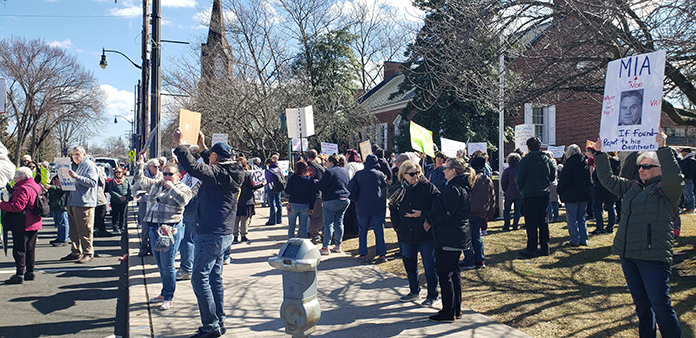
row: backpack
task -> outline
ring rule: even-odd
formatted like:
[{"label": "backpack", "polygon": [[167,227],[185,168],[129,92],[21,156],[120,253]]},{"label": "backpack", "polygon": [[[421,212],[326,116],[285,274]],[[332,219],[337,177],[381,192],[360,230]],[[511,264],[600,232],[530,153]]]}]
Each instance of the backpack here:
[{"label": "backpack", "polygon": [[275,171],[270,170],[273,176],[273,192],[276,193],[282,193],[285,189],[287,183],[285,178],[280,171],[275,172]]},{"label": "backpack", "polygon": [[33,215],[41,217],[46,217],[50,215],[50,207],[48,199],[45,194],[40,194],[34,187],[30,187],[37,193],[37,197],[35,200],[33,205],[32,205],[30,210]]}]

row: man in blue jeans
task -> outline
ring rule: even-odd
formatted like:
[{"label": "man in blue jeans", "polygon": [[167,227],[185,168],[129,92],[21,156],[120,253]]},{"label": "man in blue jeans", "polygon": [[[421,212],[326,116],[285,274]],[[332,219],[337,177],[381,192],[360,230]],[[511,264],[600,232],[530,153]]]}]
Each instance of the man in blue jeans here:
[{"label": "man in blue jeans", "polygon": [[[202,325],[190,338],[200,338],[219,337],[225,333],[224,290],[222,275],[224,250],[231,245],[233,227],[237,205],[237,196],[245,175],[244,171],[236,161],[234,152],[227,143],[217,143],[208,151],[201,153],[205,163],[196,162],[188,146],[183,144],[181,128],[177,128],[173,133],[173,140],[178,147],[173,151],[181,165],[190,175],[202,181],[198,193],[198,202],[197,213],[199,225],[196,229],[194,252],[193,273],[191,277],[192,286],[197,299]],[[203,133],[199,133],[198,144],[201,150],[206,150]]]},{"label": "man in blue jeans", "polygon": [[348,189],[350,193],[350,198],[356,205],[356,211],[359,228],[359,256],[358,261],[362,263],[366,263],[367,247],[367,234],[370,227],[372,227],[375,235],[376,251],[375,263],[383,263],[387,261],[386,256],[386,249],[384,235],[384,225],[386,213],[387,183],[386,175],[380,169],[378,158],[374,155],[367,155],[363,169],[357,172],[348,184]]}]

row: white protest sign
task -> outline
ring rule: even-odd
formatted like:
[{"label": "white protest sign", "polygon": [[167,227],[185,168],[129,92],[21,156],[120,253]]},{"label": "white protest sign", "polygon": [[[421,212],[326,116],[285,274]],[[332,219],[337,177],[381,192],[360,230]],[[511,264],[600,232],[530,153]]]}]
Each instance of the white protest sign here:
[{"label": "white protest sign", "polygon": [[286,120],[287,124],[288,138],[305,138],[314,135],[314,128],[313,109],[311,105],[303,108],[290,108],[286,109]]},{"label": "white protest sign", "polygon": [[634,151],[657,150],[656,135],[659,131],[663,90],[663,82],[665,67],[665,51],[659,51],[651,53],[642,54],[613,61],[607,65],[605,88],[601,116],[600,135],[603,151]]},{"label": "white protest sign", "polygon": [[69,157],[58,157],[53,159],[56,165],[56,169],[60,181],[62,190],[67,191],[76,191],[75,183],[75,179],[69,176],[68,172],[71,170],[71,161]]},{"label": "white protest sign", "polygon": [[292,151],[298,151],[296,152],[303,151],[307,151],[308,149],[308,139],[306,138],[302,138],[302,143],[300,148],[300,138],[293,138],[292,141]]},{"label": "white protest sign", "polygon": [[276,163],[278,163],[279,170],[280,169],[284,176],[288,176],[289,170],[289,161],[287,160],[280,160]]},{"label": "white protest sign", "polygon": [[479,142],[475,143],[476,142],[470,142],[468,145],[468,153],[470,157],[475,151],[480,150],[484,152],[485,153],[487,153],[487,143],[483,142]]},{"label": "white protest sign", "polygon": [[530,138],[535,136],[534,128],[534,124],[524,124],[515,126],[515,149],[520,148],[524,153],[528,152],[528,149],[526,145],[526,141]]},{"label": "white protest sign", "polygon": [[[247,171],[247,174],[250,174],[254,185],[260,184],[262,183],[264,178],[265,178],[265,171],[263,170],[253,170],[251,171]],[[260,188],[255,190],[254,191],[254,198],[255,202],[263,202],[264,192],[264,188]]]},{"label": "white protest sign", "polygon": [[0,78],[0,114],[4,114],[6,111],[5,103],[6,101],[6,79],[4,78]]},{"label": "white protest sign", "polygon": [[466,147],[466,143],[448,139],[444,138],[441,138],[441,148],[440,146],[441,152],[442,152],[448,157],[456,157],[457,151],[461,150],[462,149],[467,149]]},{"label": "white protest sign", "polygon": [[322,153],[331,155],[334,154],[338,154],[338,146],[337,144],[321,142],[321,151]]},{"label": "white protest sign", "polygon": [[226,133],[213,133],[212,136],[212,145],[222,142],[223,143],[229,144],[229,135]]},{"label": "white protest sign", "polygon": [[556,158],[562,158],[564,155],[565,150],[565,146],[548,146],[548,149],[546,149],[552,153],[553,153],[553,157]]}]

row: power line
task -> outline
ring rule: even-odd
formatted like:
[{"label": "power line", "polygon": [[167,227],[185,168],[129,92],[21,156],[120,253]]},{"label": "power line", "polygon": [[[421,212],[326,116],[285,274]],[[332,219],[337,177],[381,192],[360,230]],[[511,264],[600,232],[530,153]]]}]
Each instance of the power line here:
[{"label": "power line", "polygon": [[15,17],[38,18],[137,18],[139,15],[49,15],[27,14],[0,14],[0,17]]}]

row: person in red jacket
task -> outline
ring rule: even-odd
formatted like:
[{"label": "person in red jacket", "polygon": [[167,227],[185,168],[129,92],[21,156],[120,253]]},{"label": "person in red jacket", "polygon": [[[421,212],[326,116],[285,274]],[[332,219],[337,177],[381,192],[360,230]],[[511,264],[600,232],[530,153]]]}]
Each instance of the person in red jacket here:
[{"label": "person in red jacket", "polygon": [[8,202],[0,202],[0,209],[5,210],[6,214],[3,218],[2,223],[12,231],[13,243],[13,256],[15,260],[16,270],[17,273],[4,282],[7,284],[21,284],[25,280],[34,280],[35,276],[34,270],[35,264],[35,251],[38,231],[42,228],[42,218],[33,214],[31,210],[41,189],[37,183],[33,180],[31,168],[23,167],[19,167],[15,173],[14,179],[15,181],[14,192],[12,193]]}]

